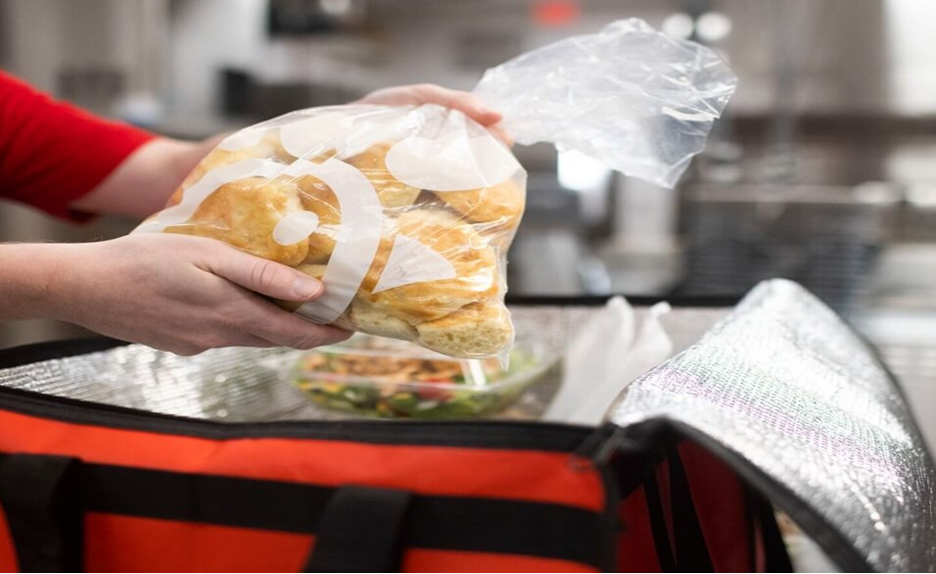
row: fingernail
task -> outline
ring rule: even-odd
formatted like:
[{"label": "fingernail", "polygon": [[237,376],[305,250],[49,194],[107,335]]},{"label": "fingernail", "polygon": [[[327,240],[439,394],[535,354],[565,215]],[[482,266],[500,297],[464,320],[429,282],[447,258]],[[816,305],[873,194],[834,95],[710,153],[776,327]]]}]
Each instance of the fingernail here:
[{"label": "fingernail", "polygon": [[318,294],[321,288],[321,284],[318,280],[308,277],[302,277],[294,280],[292,287],[297,296],[303,299],[308,299]]}]

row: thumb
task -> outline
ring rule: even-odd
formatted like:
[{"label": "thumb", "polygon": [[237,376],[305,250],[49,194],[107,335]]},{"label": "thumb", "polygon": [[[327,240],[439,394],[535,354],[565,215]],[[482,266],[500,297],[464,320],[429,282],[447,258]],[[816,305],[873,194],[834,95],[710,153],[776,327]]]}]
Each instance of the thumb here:
[{"label": "thumb", "polygon": [[225,247],[209,264],[209,271],[246,289],[276,299],[291,301],[306,301],[317,298],[325,291],[322,283],[316,279],[288,266],[261,258],[230,248]]},{"label": "thumb", "polygon": [[488,107],[474,94],[462,92],[456,92],[449,101],[450,107],[460,110],[483,126],[490,127],[500,122],[503,118],[501,113]]}]

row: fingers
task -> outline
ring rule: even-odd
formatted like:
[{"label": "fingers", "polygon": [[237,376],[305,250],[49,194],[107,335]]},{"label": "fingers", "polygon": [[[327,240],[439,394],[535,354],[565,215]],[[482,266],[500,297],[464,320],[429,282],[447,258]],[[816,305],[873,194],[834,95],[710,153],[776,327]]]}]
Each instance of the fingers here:
[{"label": "fingers", "polygon": [[432,103],[461,111],[479,123],[485,126],[490,126],[499,122],[502,118],[500,113],[485,106],[477,96],[468,92],[453,90],[432,84],[422,84],[411,87],[411,89],[423,103]]},{"label": "fingers", "polygon": [[[352,333],[334,327],[313,324],[253,294],[232,292],[229,302],[235,305],[228,315],[233,315],[229,330],[235,332],[226,334],[224,341],[209,341],[206,347],[227,346],[284,346],[299,349],[308,349],[318,346],[336,343],[348,338]],[[212,243],[211,248],[206,250],[201,264],[203,269],[246,290],[276,299],[291,301],[309,301],[321,295],[324,289],[321,282],[290,267],[244,253],[221,243],[216,246]]]},{"label": "fingers", "polygon": [[193,332],[167,340],[165,344],[156,346],[183,356],[192,356],[213,348],[228,347],[288,347],[305,350],[342,341],[351,336],[350,332],[330,326],[316,325],[284,310],[244,290],[241,298],[234,294],[235,304],[228,306],[227,319],[221,321],[212,329]]},{"label": "fingers", "polygon": [[368,103],[384,105],[417,105],[429,103],[461,111],[479,123],[484,126],[492,126],[500,121],[503,117],[500,113],[485,106],[477,96],[468,92],[449,89],[433,84],[417,84],[417,85],[388,88],[375,91],[361,99],[358,103]]},{"label": "fingers", "polygon": [[499,139],[506,145],[511,148],[512,148],[515,142],[514,141],[503,128],[498,125],[488,126],[488,129],[493,135]]},{"label": "fingers", "polygon": [[360,99],[351,103],[352,105],[357,104],[365,104],[395,106],[406,105],[417,105],[418,103],[409,92],[402,88],[384,88],[371,92]]},{"label": "fingers", "polygon": [[154,346],[185,356],[193,356],[213,348],[232,347],[288,347],[305,350],[342,341],[350,337],[352,333],[338,328],[313,324],[251,294],[244,292],[245,297],[239,304],[229,307],[229,318],[220,322],[212,329],[189,333],[178,337],[174,337]]},{"label": "fingers", "polygon": [[419,99],[425,103],[433,103],[461,111],[482,125],[487,127],[491,132],[509,147],[513,147],[513,139],[498,124],[503,117],[500,113],[485,106],[477,96],[468,92],[453,90],[430,84],[420,84],[412,88]]},{"label": "fingers", "polygon": [[314,324],[296,315],[292,314],[264,301],[257,300],[255,305],[251,312],[250,333],[255,336],[278,346],[282,346],[305,350],[319,346],[332,344],[345,340],[351,336],[350,332],[331,326]]},{"label": "fingers", "polygon": [[191,340],[173,340],[162,345],[158,344],[152,346],[166,350],[182,356],[193,356],[214,348],[231,347],[246,347],[265,348],[279,346],[264,339],[248,333],[236,333],[217,334],[212,337],[196,337]]},{"label": "fingers", "polygon": [[251,291],[277,299],[289,301],[309,301],[321,295],[324,289],[321,282],[295,269],[284,265],[247,254],[230,247],[219,245],[214,254],[204,260],[204,269]]}]

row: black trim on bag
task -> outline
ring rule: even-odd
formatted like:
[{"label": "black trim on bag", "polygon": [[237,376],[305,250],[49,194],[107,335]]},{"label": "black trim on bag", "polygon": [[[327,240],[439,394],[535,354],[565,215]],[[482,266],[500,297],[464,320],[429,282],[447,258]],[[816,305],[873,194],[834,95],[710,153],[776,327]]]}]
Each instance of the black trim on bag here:
[{"label": "black trim on bag", "polygon": [[108,350],[120,346],[129,345],[127,342],[101,336],[94,337],[44,342],[25,345],[4,349],[0,349],[0,369],[10,368],[53,359],[58,359]]},{"label": "black trim on bag", "polygon": [[338,441],[349,441],[393,445],[468,447],[565,452],[573,452],[595,430],[587,427],[535,421],[395,421],[349,420],[332,421],[314,420],[247,423],[231,423],[169,415],[39,393],[20,389],[0,387],[0,410],[64,422],[90,426],[188,436],[217,440],[229,440],[247,438],[287,438]]},{"label": "black trim on bag", "polygon": [[[321,516],[332,497],[339,489],[326,486],[210,475],[203,475],[88,463],[83,463],[79,469],[86,511],[166,520],[309,534],[319,532]],[[613,536],[604,513],[563,505],[503,499],[445,496],[413,495],[400,538],[407,547],[526,555],[583,563],[599,569],[606,568],[607,547]],[[1,462],[11,455],[0,455]]]}]

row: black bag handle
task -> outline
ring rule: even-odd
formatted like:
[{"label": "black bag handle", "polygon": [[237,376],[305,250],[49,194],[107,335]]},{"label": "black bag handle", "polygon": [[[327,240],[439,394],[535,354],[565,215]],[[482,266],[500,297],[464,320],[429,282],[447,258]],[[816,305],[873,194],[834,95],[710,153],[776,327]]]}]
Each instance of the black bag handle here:
[{"label": "black bag handle", "polygon": [[80,494],[78,472],[81,462],[77,459],[68,457],[27,454],[13,454],[0,458],[0,504],[3,508],[21,572],[78,572],[82,570],[83,558],[83,507]]},{"label": "black bag handle", "polygon": [[411,493],[402,490],[355,486],[345,486],[338,489],[326,505],[316,529],[317,537],[312,553],[305,567],[305,572],[397,572],[401,571],[402,547],[402,533],[406,514],[412,498]]}]

